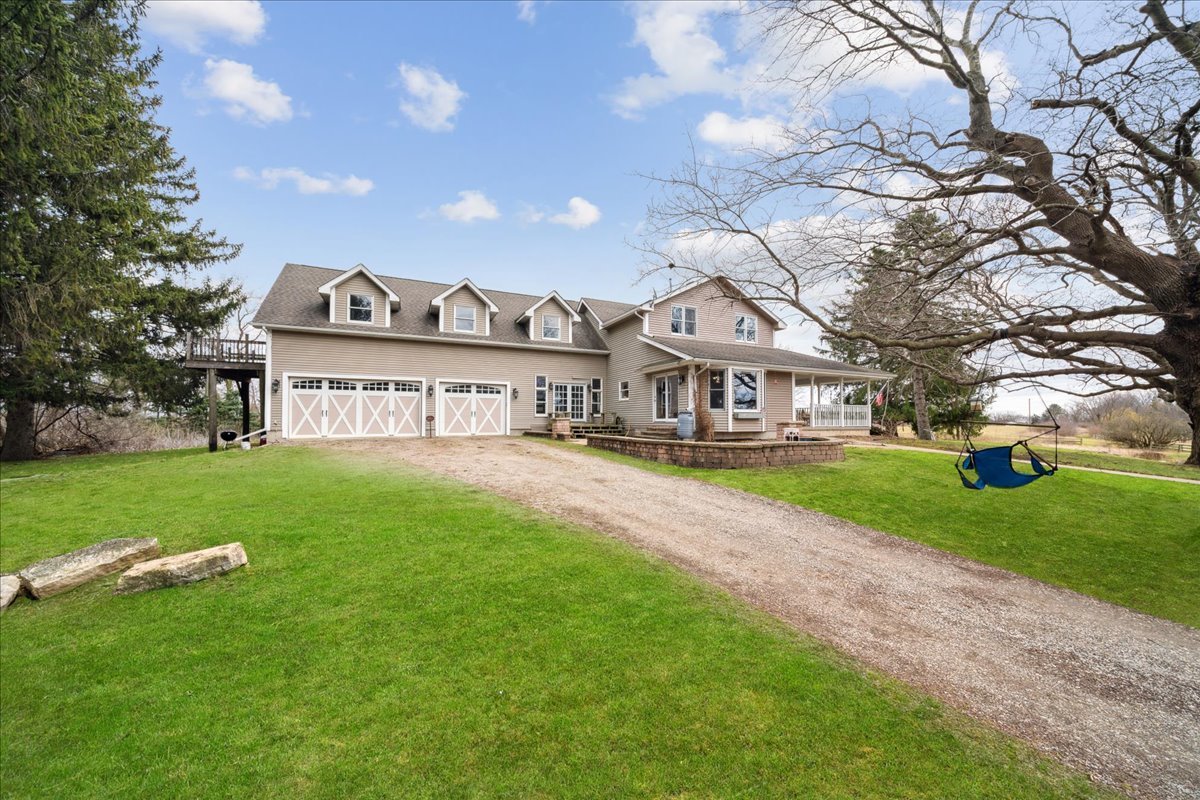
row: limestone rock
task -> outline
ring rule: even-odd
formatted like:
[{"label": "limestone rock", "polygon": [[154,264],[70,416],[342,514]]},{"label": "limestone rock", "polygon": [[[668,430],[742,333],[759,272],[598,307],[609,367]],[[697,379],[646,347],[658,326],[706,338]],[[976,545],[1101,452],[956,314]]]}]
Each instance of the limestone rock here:
[{"label": "limestone rock", "polygon": [[4,575],[0,577],[0,611],[6,609],[17,597],[21,591],[21,583],[20,578],[16,575]]},{"label": "limestone rock", "polygon": [[157,538],[119,538],[106,541],[33,564],[20,571],[20,580],[27,593],[34,599],[42,599],[67,591],[91,580],[117,572],[139,562],[158,557],[160,552]]},{"label": "limestone rock", "polygon": [[236,542],[198,551],[160,558],[137,564],[124,573],[119,579],[115,592],[122,594],[139,592],[196,582],[228,572],[246,564],[248,560],[243,545]]}]

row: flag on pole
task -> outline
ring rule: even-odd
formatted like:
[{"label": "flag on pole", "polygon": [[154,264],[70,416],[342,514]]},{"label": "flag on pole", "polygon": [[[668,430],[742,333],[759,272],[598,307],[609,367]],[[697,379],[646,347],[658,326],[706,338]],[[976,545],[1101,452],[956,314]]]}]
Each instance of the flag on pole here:
[{"label": "flag on pole", "polygon": [[876,407],[880,407],[884,406],[885,388],[881,387],[879,391],[875,397],[873,402]]}]

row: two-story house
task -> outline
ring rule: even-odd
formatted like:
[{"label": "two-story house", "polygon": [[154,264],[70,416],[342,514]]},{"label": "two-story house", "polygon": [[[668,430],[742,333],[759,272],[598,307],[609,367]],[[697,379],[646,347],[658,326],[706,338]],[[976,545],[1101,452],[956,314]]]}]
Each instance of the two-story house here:
[{"label": "two-story house", "polygon": [[[718,437],[774,437],[778,423],[794,423],[815,429],[864,430],[870,425],[869,406],[819,402],[818,386],[886,379],[887,374],[775,347],[775,337],[786,325],[772,310],[745,297],[732,282],[716,280],[693,283],[638,305],[587,298],[573,302],[552,291],[540,297],[481,288],[467,278],[453,285],[375,275],[363,265],[344,270],[286,264],[261,306],[253,324],[265,331],[270,402],[266,404],[265,423],[270,438],[506,435],[545,429],[551,414],[567,415],[579,424],[619,418],[632,430],[673,423],[680,411],[701,404],[711,412]],[[808,387],[808,402],[797,408],[795,387]]]}]

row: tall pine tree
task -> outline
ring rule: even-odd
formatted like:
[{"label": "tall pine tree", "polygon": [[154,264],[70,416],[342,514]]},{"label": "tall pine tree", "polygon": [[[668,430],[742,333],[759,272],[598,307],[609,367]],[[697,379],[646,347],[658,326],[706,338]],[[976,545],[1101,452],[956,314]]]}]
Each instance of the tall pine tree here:
[{"label": "tall pine tree", "polygon": [[[893,338],[917,338],[940,335],[961,327],[962,314],[953,285],[941,285],[921,268],[925,263],[937,263],[954,245],[954,237],[935,213],[918,209],[894,226],[887,246],[874,248],[865,268],[855,273],[847,298],[829,308],[830,319],[841,326]],[[941,376],[965,376],[969,367],[959,350],[949,348],[909,352],[896,348],[879,348],[869,342],[823,336],[827,352],[849,363],[869,366],[895,373],[890,406],[895,416],[911,422],[919,438],[932,440],[936,428],[961,436],[963,426],[980,417],[973,401],[975,389],[959,385]]]},{"label": "tall pine tree", "polygon": [[187,333],[214,329],[244,299],[240,287],[231,280],[216,281],[196,275],[208,267],[235,257],[240,248],[186,218],[185,210],[199,198],[193,172],[171,147],[167,129],[154,121],[159,102],[152,76],[162,54],[143,56],[139,51],[138,23],[145,4],[103,0],[13,0],[0,11],[0,379],[6,427],[0,458],[14,460],[35,457],[39,408],[85,407],[103,409],[131,399],[169,406],[184,401],[195,388],[195,378],[182,369],[176,357]]}]

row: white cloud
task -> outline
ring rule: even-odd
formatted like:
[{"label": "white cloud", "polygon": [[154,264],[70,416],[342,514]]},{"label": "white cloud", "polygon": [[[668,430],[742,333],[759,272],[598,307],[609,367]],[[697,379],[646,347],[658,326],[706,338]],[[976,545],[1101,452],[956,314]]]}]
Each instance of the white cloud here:
[{"label": "white cloud", "polygon": [[274,122],[286,122],[293,117],[291,98],[284,94],[277,83],[258,78],[250,65],[226,59],[210,59],[205,60],[205,72],[204,85],[208,95],[225,103],[226,112],[236,119],[245,119],[255,124],[263,125]]},{"label": "white cloud", "polygon": [[296,167],[278,168],[266,168],[256,173],[247,167],[237,167],[233,172],[235,179],[252,182],[265,189],[273,189],[283,182],[291,182],[300,194],[340,194],[354,196],[364,196],[375,187],[372,180],[351,175],[343,177],[327,173],[319,177],[313,176]]},{"label": "white cloud", "polygon": [[265,31],[267,16],[261,4],[255,0],[156,0],[148,5],[145,20],[146,27],[152,32],[192,52],[200,52],[208,37],[223,37],[236,43],[246,45],[255,43]]},{"label": "white cloud", "polygon": [[784,123],[774,116],[747,116],[736,119],[722,112],[711,112],[700,123],[697,130],[699,137],[705,142],[729,149],[751,148],[774,151],[782,150],[786,145],[787,139]]},{"label": "white cloud", "polygon": [[540,222],[548,215],[545,212],[529,204],[525,204],[517,217],[523,222],[533,224]]},{"label": "white cloud", "polygon": [[712,16],[736,8],[736,3],[725,0],[706,0],[702,2],[661,1],[634,5],[635,32],[634,43],[645,46],[658,69],[658,74],[643,74],[625,79],[620,90],[612,99],[614,111],[625,118],[637,118],[646,109],[687,93],[706,92],[729,93],[738,89],[740,81],[735,71],[725,67],[726,53],[711,33]]},{"label": "white cloud", "polygon": [[444,204],[439,207],[439,211],[444,218],[452,221],[468,223],[478,220],[493,220],[500,217],[500,213],[496,204],[480,191],[474,190],[465,190],[458,193],[460,199],[456,202]]},{"label": "white cloud", "polygon": [[553,215],[548,218],[548,222],[567,226],[577,230],[589,227],[599,221],[602,215],[599,208],[582,197],[574,196],[568,202],[568,211]]},{"label": "white cloud", "polygon": [[537,13],[536,0],[517,0],[517,16],[519,20],[532,25],[536,20]]},{"label": "white cloud", "polygon": [[411,122],[420,127],[437,132],[451,131],[454,127],[454,118],[460,110],[463,101],[468,95],[459,88],[456,82],[446,80],[436,69],[417,67],[403,62],[398,68],[400,83],[408,97],[400,102],[400,109]]}]

